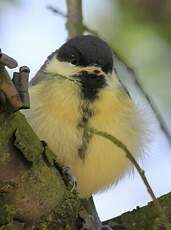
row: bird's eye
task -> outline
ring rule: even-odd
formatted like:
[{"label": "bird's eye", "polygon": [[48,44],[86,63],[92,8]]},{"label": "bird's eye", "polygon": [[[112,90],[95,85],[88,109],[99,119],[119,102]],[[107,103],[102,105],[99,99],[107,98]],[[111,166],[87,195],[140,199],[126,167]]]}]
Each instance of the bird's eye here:
[{"label": "bird's eye", "polygon": [[78,65],[79,64],[79,60],[74,56],[72,56],[70,60],[70,63],[74,65]]},{"label": "bird's eye", "polygon": [[78,59],[74,58],[72,59],[71,60],[71,64],[76,65],[77,64],[77,60]]}]

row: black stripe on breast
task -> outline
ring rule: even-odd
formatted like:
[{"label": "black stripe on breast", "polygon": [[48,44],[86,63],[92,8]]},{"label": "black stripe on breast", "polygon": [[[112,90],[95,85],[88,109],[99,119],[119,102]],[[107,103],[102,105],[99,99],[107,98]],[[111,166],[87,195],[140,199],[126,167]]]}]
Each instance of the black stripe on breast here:
[{"label": "black stripe on breast", "polygon": [[95,100],[98,96],[98,91],[102,88],[103,88],[107,85],[106,83],[105,76],[101,74],[102,75],[98,75],[95,73],[90,73],[86,71],[82,71],[79,75],[78,77],[79,81],[81,84],[81,96],[85,99],[91,101]]},{"label": "black stripe on breast", "polygon": [[86,126],[87,128],[89,120],[92,116],[94,111],[90,110],[88,101],[84,101],[83,105],[82,103],[81,112],[82,114],[81,119],[78,125],[78,128],[81,128],[83,130],[82,139],[82,145],[79,147],[78,152],[79,157],[83,160],[85,159],[85,158],[87,147],[91,138],[91,134],[89,134],[86,130]]}]

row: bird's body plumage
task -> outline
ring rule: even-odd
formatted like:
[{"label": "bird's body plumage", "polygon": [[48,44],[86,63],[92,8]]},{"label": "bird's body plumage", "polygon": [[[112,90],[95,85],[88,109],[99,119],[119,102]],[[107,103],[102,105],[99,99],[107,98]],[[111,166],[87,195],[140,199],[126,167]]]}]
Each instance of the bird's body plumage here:
[{"label": "bird's body plumage", "polygon": [[[143,126],[140,114],[134,103],[120,84],[114,72],[109,76],[97,67],[86,66],[78,67],[68,63],[58,61],[54,56],[52,58],[43,69],[39,71],[36,77],[32,82],[33,84],[30,89],[31,103],[31,109],[25,112],[26,117],[34,130],[41,140],[45,140],[51,149],[56,154],[58,162],[62,165],[70,166],[72,173],[77,179],[77,189],[83,197],[88,197],[95,193],[108,187],[116,182],[125,172],[129,166],[129,162],[122,150],[104,138],[97,136],[88,136],[85,130],[86,125],[102,131],[108,132],[116,137],[125,144],[136,157],[140,152],[143,136]],[[80,83],[69,77],[72,75],[79,75],[80,72],[92,73],[97,72],[104,77],[106,84],[98,90],[97,95],[92,100],[82,97]],[[47,73],[49,76],[47,79]]]}]

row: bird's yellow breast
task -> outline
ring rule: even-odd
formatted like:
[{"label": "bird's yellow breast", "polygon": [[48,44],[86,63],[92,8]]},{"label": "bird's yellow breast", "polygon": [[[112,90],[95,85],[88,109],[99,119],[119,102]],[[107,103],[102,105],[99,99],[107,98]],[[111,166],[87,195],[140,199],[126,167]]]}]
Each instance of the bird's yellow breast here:
[{"label": "bird's yellow breast", "polygon": [[[56,155],[60,163],[71,167],[73,174],[76,176],[78,185],[78,190],[82,196],[88,196],[111,185],[119,179],[128,167],[129,163],[124,154],[120,149],[101,137],[95,136],[91,137],[86,147],[84,160],[79,157],[78,150],[83,144],[83,129],[79,125],[80,121],[82,118],[82,108],[85,102],[80,96],[80,88],[75,83],[64,79],[56,80],[54,79],[47,82],[42,82],[34,86],[30,89],[31,101],[31,109],[25,112],[27,118],[32,127],[39,137],[40,139],[45,140]],[[119,85],[115,85],[115,80],[112,84],[100,90],[97,99],[87,104],[92,113],[87,124],[102,131],[105,131],[115,136],[125,144],[133,154],[137,155],[140,147],[141,147],[142,133],[141,122],[139,118],[139,114],[134,104],[130,99],[123,91]]]}]

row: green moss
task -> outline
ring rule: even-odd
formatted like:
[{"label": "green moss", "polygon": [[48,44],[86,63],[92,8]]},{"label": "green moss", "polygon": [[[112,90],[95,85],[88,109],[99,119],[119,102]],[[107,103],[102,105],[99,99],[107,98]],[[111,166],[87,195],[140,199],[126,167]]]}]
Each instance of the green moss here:
[{"label": "green moss", "polygon": [[32,130],[30,126],[26,121],[24,116],[19,112],[15,112],[17,113],[0,113],[0,162],[8,160],[9,155],[8,151],[8,147],[9,140],[13,137],[15,132],[15,146],[19,149],[21,150],[25,157],[28,161],[34,162],[39,159],[41,152],[42,154],[43,148],[41,144],[41,143],[36,135]]},{"label": "green moss", "polygon": [[22,153],[23,153],[27,160],[35,163],[40,157],[43,151],[43,147],[41,143],[36,135],[33,131],[29,124],[27,123],[25,118],[24,115],[19,112],[17,112],[16,114],[15,112],[14,119],[16,119],[12,121],[12,123],[14,127],[15,130],[16,128],[15,135],[16,139],[15,142],[15,146],[20,149]]},{"label": "green moss", "polygon": [[16,212],[15,208],[13,206],[7,205],[3,205],[5,206],[1,206],[0,209],[0,226],[6,225],[7,224],[11,222]]},{"label": "green moss", "polygon": [[34,164],[32,166],[29,170],[25,171],[22,176],[18,180],[18,185],[15,196],[14,201],[13,201],[17,210],[17,218],[27,222],[30,221],[39,221],[40,217],[47,214],[57,206],[57,204],[61,202],[64,196],[65,186],[63,181],[55,168],[49,168],[42,158],[41,160]]},{"label": "green moss", "polygon": [[39,159],[40,155],[43,151],[43,148],[40,142],[38,141],[33,141],[33,132],[29,132],[30,130],[31,129],[27,129],[27,133],[22,131],[22,132],[18,129],[16,129],[15,134],[15,138],[14,145],[23,153],[25,158],[29,161],[34,163]]},{"label": "green moss", "polygon": [[10,181],[0,181],[0,195],[4,194],[2,193],[7,193],[13,191],[15,189],[16,185],[14,182]]},{"label": "green moss", "polygon": [[7,134],[10,132],[7,127],[6,122],[5,116],[4,113],[0,113],[0,163],[3,162],[7,161],[9,158],[9,154],[7,150],[7,140],[8,140],[10,139],[6,137],[10,136]]},{"label": "green moss", "polygon": [[39,225],[38,226],[37,224],[36,229],[39,229],[39,227],[42,223],[43,224],[47,227],[48,230],[53,230],[57,229],[58,230],[62,229],[71,230],[75,230],[76,228],[76,219],[78,218],[78,214],[80,210],[81,205],[80,200],[78,197],[78,194],[75,192],[71,193],[69,190],[65,192],[64,200],[63,198],[62,202],[56,207],[56,209],[52,211],[49,215],[41,219],[41,221]]},{"label": "green moss", "polygon": [[[24,116],[19,112],[11,114],[9,113],[0,113],[0,166],[7,165],[4,170],[10,170],[10,166],[8,166],[8,158],[13,152],[13,148],[9,149],[14,145],[19,150],[14,154],[19,154],[18,162],[21,160],[22,167],[20,166],[21,172],[19,174],[18,171],[13,179],[16,184],[11,191],[7,185],[9,181],[1,179],[0,189],[3,190],[0,199],[2,207],[5,204],[16,209],[15,218],[25,221],[38,221],[42,215],[46,215],[61,202],[65,191],[65,186],[61,177],[53,163],[55,155],[51,152],[47,146],[45,148],[34,133],[29,125],[26,121]],[[11,220],[13,215],[8,215],[7,209],[1,209],[2,217],[2,224],[6,223]],[[13,171],[19,170],[14,166]],[[23,156],[27,160],[23,161]],[[21,153],[22,157],[20,157]]]},{"label": "green moss", "polygon": [[[112,222],[122,224],[125,230],[163,230],[165,229],[162,223],[160,217],[159,219],[158,213],[152,201],[147,206],[140,208],[138,207],[132,211],[125,213],[118,217],[117,217],[110,221],[110,220],[105,223],[108,224],[112,226]],[[160,203],[164,209],[167,215],[169,221],[170,219],[171,221],[171,193],[170,193],[166,195],[165,195],[160,198],[159,199]]]},{"label": "green moss", "polygon": [[78,220],[80,216],[80,213],[83,212],[89,217],[90,217],[92,210],[89,210],[88,206],[89,208],[88,200],[82,199],[79,196],[77,192],[71,192],[70,188],[68,188],[62,201],[49,215],[42,218],[39,224],[35,226],[35,230],[41,229],[40,226],[44,226],[44,229],[53,230],[64,230],[62,229],[69,230],[74,230],[78,228],[77,223],[78,225]]},{"label": "green moss", "polygon": [[49,149],[47,145],[44,145],[44,152],[43,153],[46,159],[50,166],[54,166],[54,162],[56,162],[57,158],[55,154]]},{"label": "green moss", "polygon": [[17,223],[19,224],[11,223],[6,225],[5,225],[1,227],[0,226],[0,230],[24,230],[24,224],[21,224]]}]

